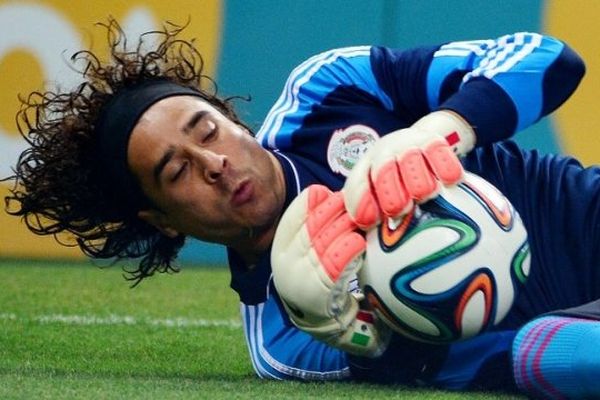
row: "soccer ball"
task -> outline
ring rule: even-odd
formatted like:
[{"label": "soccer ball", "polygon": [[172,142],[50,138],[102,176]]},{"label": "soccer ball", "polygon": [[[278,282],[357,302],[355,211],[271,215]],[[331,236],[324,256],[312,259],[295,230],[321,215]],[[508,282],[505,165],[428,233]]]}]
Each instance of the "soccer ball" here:
[{"label": "soccer ball", "polygon": [[414,208],[412,212],[400,220],[385,220],[376,228],[367,233],[367,246],[365,264],[358,273],[358,282],[377,315],[398,333],[417,340],[434,343],[446,343],[471,337],[500,323],[509,311],[519,291],[525,283],[530,267],[530,255],[526,231],[518,214],[506,198],[492,185],[478,176],[468,173],[464,181],[455,187],[443,188],[438,197]]}]

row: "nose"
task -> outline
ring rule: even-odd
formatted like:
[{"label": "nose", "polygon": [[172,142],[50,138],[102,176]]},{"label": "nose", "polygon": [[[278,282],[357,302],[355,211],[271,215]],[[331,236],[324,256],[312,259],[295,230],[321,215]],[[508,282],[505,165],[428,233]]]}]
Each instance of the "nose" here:
[{"label": "nose", "polygon": [[207,183],[212,184],[216,183],[222,175],[228,164],[228,160],[226,155],[220,154],[210,150],[201,148],[196,148],[193,150],[194,156],[198,163],[204,178]]}]

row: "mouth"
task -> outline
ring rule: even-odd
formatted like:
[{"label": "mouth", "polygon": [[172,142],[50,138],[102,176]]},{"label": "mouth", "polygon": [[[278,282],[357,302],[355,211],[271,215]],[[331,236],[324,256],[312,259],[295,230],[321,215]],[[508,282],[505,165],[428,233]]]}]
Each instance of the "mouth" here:
[{"label": "mouth", "polygon": [[254,195],[254,188],[252,184],[249,179],[245,179],[237,186],[233,193],[231,197],[231,203],[234,207],[238,207],[243,205],[249,202],[253,199]]}]

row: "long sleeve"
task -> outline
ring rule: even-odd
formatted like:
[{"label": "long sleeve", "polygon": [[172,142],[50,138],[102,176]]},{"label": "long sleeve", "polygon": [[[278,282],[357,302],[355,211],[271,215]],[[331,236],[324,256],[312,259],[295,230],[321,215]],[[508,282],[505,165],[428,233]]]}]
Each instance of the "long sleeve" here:
[{"label": "long sleeve", "polygon": [[264,302],[254,305],[240,304],[247,344],[254,369],[259,377],[269,379],[330,380],[339,380],[351,376],[346,354],[317,341],[307,334],[293,326],[278,302],[277,295],[273,293]]},{"label": "long sleeve", "polygon": [[416,117],[427,112],[442,109],[450,109],[463,116],[475,129],[480,145],[507,138],[516,132],[529,126],[558,107],[572,94],[583,76],[585,68],[579,56],[564,43],[554,38],[534,33],[521,32],[490,40],[453,42],[435,48],[400,51],[383,48],[374,48],[372,52],[373,67],[379,83],[401,113],[416,107]]},{"label": "long sleeve", "polygon": [[232,276],[231,286],[240,295],[240,308],[246,341],[253,368],[258,376],[265,379],[332,380],[346,379],[351,375],[346,354],[312,338],[309,334],[301,331],[293,325],[287,316],[272,282],[270,259],[268,252],[262,257],[253,268],[248,268],[240,257],[230,248],[228,254]]},{"label": "long sleeve", "polygon": [[429,112],[441,109],[450,109],[463,116],[474,128],[480,145],[508,138],[514,133],[529,126],[558,107],[573,93],[585,71],[584,64],[577,54],[564,43],[554,38],[534,33],[516,33],[496,39],[447,43],[443,45],[402,50],[373,46],[354,47],[331,50],[312,57],[292,71],[280,96],[268,114],[256,137],[263,145],[271,149],[290,150],[306,143],[314,143],[317,135],[331,135],[338,129],[358,123],[371,127],[380,135],[410,125]]}]

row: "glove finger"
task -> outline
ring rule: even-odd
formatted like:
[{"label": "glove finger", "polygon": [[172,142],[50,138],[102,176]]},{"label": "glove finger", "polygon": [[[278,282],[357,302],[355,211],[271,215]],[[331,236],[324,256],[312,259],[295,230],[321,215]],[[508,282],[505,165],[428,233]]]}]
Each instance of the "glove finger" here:
[{"label": "glove finger", "polygon": [[464,170],[460,161],[450,146],[441,141],[437,141],[425,147],[424,152],[425,156],[432,170],[438,179],[445,185],[452,185],[462,181],[464,174]]},{"label": "glove finger", "polygon": [[435,177],[426,160],[423,153],[418,149],[411,149],[401,156],[397,161],[399,171],[409,196],[417,202],[423,202],[437,195],[440,189],[439,181]]},{"label": "glove finger", "polygon": [[[330,194],[318,204],[315,200],[312,204],[317,206],[313,208],[309,206],[306,224],[311,241],[318,236],[321,231],[332,223],[337,218],[342,214],[346,212],[343,197],[340,192],[330,192]],[[321,196],[318,192],[315,196]]]},{"label": "glove finger", "polygon": [[382,165],[383,166],[377,168],[377,173],[375,177],[372,177],[374,192],[375,190],[377,201],[382,213],[387,216],[396,217],[404,214],[412,208],[413,202],[405,186],[396,162],[393,158]]},{"label": "glove finger", "polygon": [[306,191],[308,195],[307,204],[308,208],[306,209],[309,211],[314,209],[320,205],[323,202],[329,198],[333,193],[330,189],[323,185],[318,184],[309,185],[303,192]]},{"label": "glove finger", "polygon": [[357,226],[365,232],[380,222],[380,212],[376,198],[370,188],[368,191],[364,192],[353,214],[349,212]]},{"label": "glove finger", "polygon": [[333,282],[337,280],[344,269],[348,265],[365,251],[366,247],[366,240],[362,235],[356,232],[348,232],[337,237],[337,238],[327,249],[321,259],[326,272]]},{"label": "glove finger", "polygon": [[375,196],[371,190],[371,183],[369,178],[371,166],[371,156],[373,149],[372,149],[364,155],[354,167],[347,179],[342,190],[345,207],[351,218],[361,229],[366,230],[375,225],[379,222],[379,210]]},{"label": "glove finger", "polygon": [[319,257],[323,256],[327,250],[337,238],[347,233],[355,230],[356,226],[347,213],[345,211],[320,231],[319,234],[312,238],[313,247]]}]

